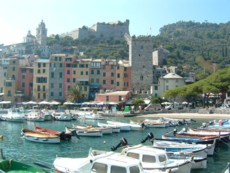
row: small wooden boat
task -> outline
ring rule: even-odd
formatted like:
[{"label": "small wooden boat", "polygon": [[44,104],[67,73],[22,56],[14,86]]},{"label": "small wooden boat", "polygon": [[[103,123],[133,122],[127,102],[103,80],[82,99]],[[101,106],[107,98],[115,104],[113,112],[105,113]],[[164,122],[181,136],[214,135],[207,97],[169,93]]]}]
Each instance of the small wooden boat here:
[{"label": "small wooden boat", "polygon": [[62,131],[58,131],[54,130],[41,127],[35,126],[35,131],[38,132],[44,133],[47,134],[55,135],[59,136],[61,140],[68,140],[69,142],[70,138],[71,140],[72,134],[71,132],[67,133],[63,131],[61,132]]},{"label": "small wooden boat", "polygon": [[66,127],[66,132],[70,132],[69,131],[77,134],[75,135],[77,136],[92,137],[102,137],[103,135],[102,131],[101,130],[89,129],[78,129],[71,127],[73,128],[69,127]]},{"label": "small wooden boat", "polygon": [[13,172],[30,173],[47,173],[50,172],[43,169],[42,168],[32,164],[28,164],[20,162],[13,160],[7,160],[3,159],[5,160],[0,160],[0,168],[1,172]]},{"label": "small wooden boat", "polygon": [[79,130],[91,130],[102,131],[103,136],[105,134],[112,134],[112,128],[110,127],[95,127],[90,125],[84,126],[82,126],[74,124],[73,123],[72,127]]},{"label": "small wooden boat", "polygon": [[21,135],[27,140],[32,142],[43,143],[52,144],[56,143],[60,143],[60,137],[57,135],[49,134],[38,132],[24,128],[21,131]]}]

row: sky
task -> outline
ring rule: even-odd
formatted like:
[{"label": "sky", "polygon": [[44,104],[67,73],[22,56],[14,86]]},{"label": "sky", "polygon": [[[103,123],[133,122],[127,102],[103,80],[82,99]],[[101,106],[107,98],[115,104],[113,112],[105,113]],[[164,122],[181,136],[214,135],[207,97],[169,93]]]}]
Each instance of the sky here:
[{"label": "sky", "polygon": [[98,22],[108,22],[119,21],[124,22],[127,18],[130,22],[129,29],[131,35],[159,35],[159,29],[165,25],[175,23],[179,21],[209,22],[212,23],[225,23],[230,21],[230,14],[229,10],[230,4],[230,0],[0,0],[0,44],[6,45],[23,42],[23,39],[27,34],[30,29],[32,35],[36,35],[36,29],[41,21],[43,20],[48,31],[48,36],[54,34],[60,34],[72,31],[85,26],[90,27]]}]

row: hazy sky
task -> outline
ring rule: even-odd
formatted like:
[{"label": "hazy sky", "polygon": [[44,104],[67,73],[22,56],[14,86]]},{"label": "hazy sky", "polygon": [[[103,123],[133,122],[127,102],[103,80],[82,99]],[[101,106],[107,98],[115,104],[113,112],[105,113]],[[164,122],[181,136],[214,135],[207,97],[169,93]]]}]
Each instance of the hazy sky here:
[{"label": "hazy sky", "polygon": [[41,20],[44,21],[48,30],[48,36],[52,34],[60,34],[80,28],[84,25],[89,27],[98,22],[110,22],[119,20],[123,22],[127,19],[131,20],[129,28],[131,35],[156,35],[159,33],[159,29],[165,25],[177,22],[178,21],[188,21],[203,22],[207,21],[213,23],[225,23],[230,21],[230,0],[0,0],[0,43],[7,44],[22,42],[29,29],[33,35],[36,35],[36,29]]}]

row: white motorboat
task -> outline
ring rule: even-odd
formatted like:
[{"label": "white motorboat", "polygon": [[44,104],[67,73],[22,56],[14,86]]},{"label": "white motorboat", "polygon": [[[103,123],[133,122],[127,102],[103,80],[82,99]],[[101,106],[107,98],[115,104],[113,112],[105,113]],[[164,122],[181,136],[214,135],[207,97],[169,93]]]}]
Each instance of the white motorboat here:
[{"label": "white motorboat", "polygon": [[3,120],[11,122],[24,122],[25,120],[25,112],[23,108],[12,108],[8,109],[8,110],[7,114],[3,115],[2,118]]},{"label": "white motorboat", "polygon": [[76,136],[92,137],[102,137],[103,135],[102,131],[101,130],[89,129],[78,129],[74,128],[66,127],[66,132],[75,132],[76,134]]},{"label": "white motorboat", "polygon": [[112,128],[112,132],[115,133],[119,133],[120,131],[120,127],[115,125],[105,123],[97,122],[97,125],[100,127],[104,127],[102,128],[107,127]]},{"label": "white motorboat", "polygon": [[114,125],[120,128],[120,131],[130,131],[131,130],[131,126],[127,124],[124,124],[120,122],[114,121],[107,121],[108,124],[113,125]]},{"label": "white motorboat", "polygon": [[143,170],[142,166],[139,160],[134,158],[129,157],[118,153],[103,151],[96,150],[92,150],[90,149],[88,157],[82,158],[68,158],[58,157],[54,159],[53,165],[56,170],[63,173],[75,172],[84,173],[94,172],[107,173],[137,173],[135,172],[142,173],[173,173],[177,171],[177,168],[165,171],[157,170],[151,171],[153,170]]},{"label": "white motorboat", "polygon": [[84,126],[82,126],[74,124],[73,123],[72,127],[78,130],[89,130],[102,131],[103,136],[105,134],[112,134],[112,128],[110,127],[95,127],[90,125]]},{"label": "white motorboat", "polygon": [[191,160],[187,159],[172,159],[168,158],[166,151],[159,149],[154,148],[147,146],[139,145],[135,145],[137,146],[128,147],[123,149],[121,153],[129,157],[132,157],[140,160],[142,166],[144,170],[164,170],[177,169],[177,173],[190,173],[192,166]]},{"label": "white motorboat", "polygon": [[40,122],[45,121],[45,117],[43,112],[39,110],[32,110],[26,114],[26,120],[29,121]]},{"label": "white motorboat", "polygon": [[64,121],[69,121],[73,120],[73,117],[71,113],[65,113],[67,112],[63,109],[61,108],[57,108],[59,109],[55,110],[52,114],[55,120]]}]

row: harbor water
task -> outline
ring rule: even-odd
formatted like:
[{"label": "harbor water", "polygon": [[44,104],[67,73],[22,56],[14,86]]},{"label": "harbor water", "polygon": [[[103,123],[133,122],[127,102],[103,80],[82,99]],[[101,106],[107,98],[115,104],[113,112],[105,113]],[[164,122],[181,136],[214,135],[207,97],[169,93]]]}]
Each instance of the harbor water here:
[{"label": "harbor water", "polygon": [[[141,140],[147,136],[148,132],[152,132],[155,137],[161,137],[161,135],[173,130],[175,127],[161,128],[149,128],[142,131],[137,131],[123,132],[115,134],[105,135],[102,137],[82,137],[79,139],[73,136],[71,141],[64,141],[59,144],[47,144],[37,143],[26,141],[22,138],[21,133],[22,128],[34,129],[34,125],[56,130],[64,131],[65,126],[72,126],[73,123],[80,124],[95,124],[95,121],[76,121],[66,122],[60,121],[32,122],[16,123],[10,122],[0,121],[0,134],[4,136],[0,143],[0,147],[3,151],[4,158],[11,159],[28,163],[41,162],[51,166],[56,156],[69,157],[86,157],[90,148],[94,149],[105,150],[111,150],[111,147],[117,145],[123,137],[127,139],[129,145],[139,144]],[[217,148],[214,157],[208,157],[208,169],[192,170],[192,173],[221,173],[226,166],[230,159],[229,152],[230,154],[230,143],[226,143]],[[127,123],[130,119],[138,120],[142,118],[130,117],[128,118],[122,118],[116,119]],[[197,127],[201,125],[205,120],[198,120],[195,122],[193,122],[192,127]],[[175,128],[179,130],[186,126],[180,126]],[[151,145],[150,141],[146,141],[145,145]]]}]

